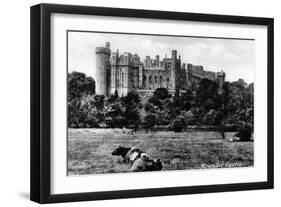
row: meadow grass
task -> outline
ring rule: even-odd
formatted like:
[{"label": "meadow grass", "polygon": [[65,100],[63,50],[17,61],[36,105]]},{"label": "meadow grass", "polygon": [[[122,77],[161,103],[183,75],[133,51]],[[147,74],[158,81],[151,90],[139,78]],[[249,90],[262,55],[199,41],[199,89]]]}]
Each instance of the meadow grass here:
[{"label": "meadow grass", "polygon": [[[130,147],[134,146],[139,148],[146,152],[153,159],[159,158],[163,164],[163,170],[176,170],[199,169],[203,166],[220,167],[228,167],[232,164],[239,164],[239,167],[253,166],[253,160],[254,152],[253,148],[254,142],[231,142],[222,139],[219,132],[205,131],[184,132],[178,133],[169,131],[147,132],[137,132],[134,134],[128,134],[125,130],[115,129],[68,129],[68,147],[67,151],[68,165],[68,175],[80,175],[102,173],[110,173],[127,172],[130,167],[130,165],[123,162],[121,157],[113,156],[110,154],[116,147],[120,146]],[[226,137],[231,137],[234,133],[226,133]]]}]

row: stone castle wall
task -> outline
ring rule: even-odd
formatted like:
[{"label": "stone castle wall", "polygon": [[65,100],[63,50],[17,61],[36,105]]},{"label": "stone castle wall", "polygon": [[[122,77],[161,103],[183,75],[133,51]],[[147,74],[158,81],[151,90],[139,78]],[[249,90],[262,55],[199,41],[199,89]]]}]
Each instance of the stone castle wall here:
[{"label": "stone castle wall", "polygon": [[201,80],[205,78],[218,82],[220,88],[225,80],[225,72],[216,73],[211,71],[204,71],[204,66],[188,64],[181,64],[181,57],[177,55],[177,51],[173,49],[170,58],[165,57],[161,61],[158,54],[153,60],[150,56],[147,56],[143,62],[140,61],[140,57],[136,54],[132,54],[128,52],[120,54],[118,50],[115,52],[111,52],[109,43],[106,43],[106,47],[96,47],[96,68],[95,72],[96,90],[96,94],[102,94],[106,96],[113,94],[117,91],[119,96],[126,95],[133,90],[139,92],[141,96],[154,94],[150,92],[160,88],[166,88],[171,93],[175,92],[178,89],[183,90],[190,89],[192,90],[196,88]]}]

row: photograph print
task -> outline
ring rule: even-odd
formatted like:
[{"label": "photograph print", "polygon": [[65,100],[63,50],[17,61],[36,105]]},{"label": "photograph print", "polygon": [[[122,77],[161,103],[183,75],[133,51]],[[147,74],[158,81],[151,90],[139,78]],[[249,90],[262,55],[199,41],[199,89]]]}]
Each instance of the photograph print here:
[{"label": "photograph print", "polygon": [[245,168],[254,166],[254,105],[255,39],[248,39],[145,34],[118,33],[94,31],[80,31],[68,30],[67,35],[67,125],[67,175],[72,176],[109,173],[144,172],[155,171],[188,170],[209,170],[221,168]]}]

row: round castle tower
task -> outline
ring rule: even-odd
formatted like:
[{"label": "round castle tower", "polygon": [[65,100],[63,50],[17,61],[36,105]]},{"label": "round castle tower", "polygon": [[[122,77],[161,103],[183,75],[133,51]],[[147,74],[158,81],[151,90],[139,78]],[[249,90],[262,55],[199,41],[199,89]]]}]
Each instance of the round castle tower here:
[{"label": "round castle tower", "polygon": [[221,90],[225,81],[225,72],[223,72],[223,69],[221,72],[217,72],[218,85]]},{"label": "round castle tower", "polygon": [[225,72],[223,72],[223,69],[221,72],[217,72],[217,76],[218,86],[218,94],[222,94],[223,90],[223,85],[225,81]]},{"label": "round castle tower", "polygon": [[105,47],[96,47],[95,51],[96,57],[96,68],[94,72],[94,77],[96,85],[96,94],[108,96],[108,92],[109,84],[108,77],[110,77],[110,54],[111,56],[110,43],[108,42],[106,42]]}]

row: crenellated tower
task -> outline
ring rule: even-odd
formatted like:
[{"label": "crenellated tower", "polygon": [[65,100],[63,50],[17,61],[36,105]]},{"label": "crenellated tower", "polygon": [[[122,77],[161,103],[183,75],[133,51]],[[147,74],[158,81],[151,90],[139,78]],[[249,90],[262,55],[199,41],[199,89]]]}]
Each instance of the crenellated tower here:
[{"label": "crenellated tower", "polygon": [[177,59],[177,50],[172,50],[171,65],[171,89],[174,90],[175,90],[180,87],[180,74],[181,66],[181,62],[180,55]]},{"label": "crenellated tower", "polygon": [[171,82],[171,89],[175,89],[174,90],[176,89],[175,85],[176,79],[176,64],[177,56],[177,52],[176,50],[172,50],[171,65],[171,71],[170,69],[171,76],[170,74]]},{"label": "crenellated tower", "polygon": [[107,96],[108,96],[109,91],[110,79],[109,80],[110,74],[110,54],[111,56],[110,43],[108,42],[106,42],[105,47],[96,47],[95,53],[96,55],[96,70],[94,70],[94,78],[96,85],[96,94]]},{"label": "crenellated tower", "polygon": [[223,85],[225,81],[225,72],[223,72],[223,69],[221,72],[217,72],[217,76],[218,88],[218,92],[220,95],[223,91]]}]

